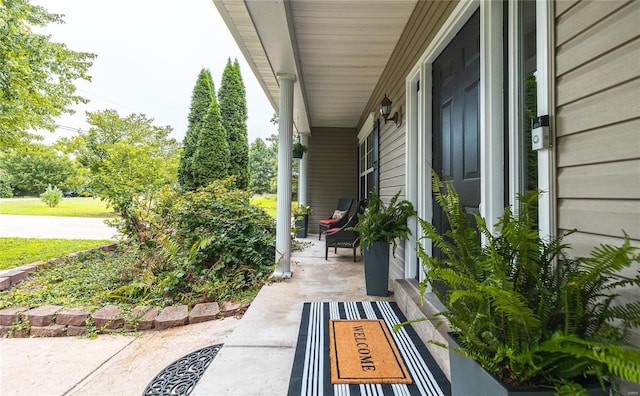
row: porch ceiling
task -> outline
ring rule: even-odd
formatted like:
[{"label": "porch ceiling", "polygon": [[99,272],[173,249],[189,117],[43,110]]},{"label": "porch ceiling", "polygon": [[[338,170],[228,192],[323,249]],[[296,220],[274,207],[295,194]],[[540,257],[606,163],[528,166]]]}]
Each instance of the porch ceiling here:
[{"label": "porch ceiling", "polygon": [[278,73],[296,74],[297,80],[294,93],[294,122],[299,132],[310,132],[312,127],[342,127],[355,128],[401,34],[418,0],[351,0],[273,0],[214,0],[215,4],[274,108],[278,110],[279,98]]}]

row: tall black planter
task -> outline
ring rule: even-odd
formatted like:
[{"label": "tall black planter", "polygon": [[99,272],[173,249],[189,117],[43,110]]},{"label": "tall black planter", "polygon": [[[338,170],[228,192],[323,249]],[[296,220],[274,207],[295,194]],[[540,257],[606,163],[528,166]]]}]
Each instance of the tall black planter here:
[{"label": "tall black planter", "polygon": [[[476,361],[453,351],[451,348],[459,347],[454,334],[449,333],[449,351],[451,375],[451,387],[452,395],[496,396],[552,396],[557,394],[554,389],[540,388],[518,388],[508,387],[487,371]],[[609,390],[603,390],[597,383],[589,386],[584,386],[588,396],[605,396],[609,395]]]},{"label": "tall black planter", "polygon": [[370,296],[388,296],[389,259],[389,243],[382,241],[375,241],[369,249],[363,248],[366,290],[366,294]]},{"label": "tall black planter", "polygon": [[296,229],[297,227],[296,236],[298,238],[307,238],[308,234],[308,214],[294,214],[295,223]]}]

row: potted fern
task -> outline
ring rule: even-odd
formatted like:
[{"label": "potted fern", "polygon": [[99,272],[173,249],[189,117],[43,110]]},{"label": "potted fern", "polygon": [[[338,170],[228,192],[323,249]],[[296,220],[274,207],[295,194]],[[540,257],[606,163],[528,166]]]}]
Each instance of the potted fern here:
[{"label": "potted fern", "polygon": [[360,246],[363,251],[367,295],[380,296],[388,296],[389,251],[391,245],[394,256],[397,243],[396,238],[408,238],[411,232],[407,224],[408,218],[415,215],[415,211],[411,202],[399,199],[400,190],[392,198],[388,205],[384,204],[377,193],[371,191],[371,196],[363,213],[358,214],[358,223],[350,229],[358,232],[360,237]]},{"label": "potted fern", "polygon": [[[429,319],[448,323],[452,331],[450,348],[452,394],[505,395],[518,391],[570,394],[608,394],[605,389],[616,377],[640,384],[640,351],[629,343],[630,329],[640,327],[640,299],[627,303],[618,301],[622,287],[640,288],[640,270],[633,276],[619,276],[621,271],[628,270],[638,263],[638,248],[631,246],[626,235],[624,244],[619,247],[603,245],[593,250],[589,258],[576,258],[569,256],[562,236],[546,241],[539,237],[534,215],[538,194],[534,193],[520,198],[521,210],[515,215],[508,207],[496,225],[497,235],[490,233],[483,218],[476,215],[477,226],[472,227],[460,206],[458,196],[450,182],[442,183],[434,173],[433,185],[437,202],[443,209],[451,228],[441,236],[429,222],[419,219],[424,234],[447,258],[441,259],[432,257],[419,247],[418,254],[425,267],[425,278],[421,283],[421,290],[425,290],[427,284],[440,283],[445,287],[434,290],[447,309]],[[481,235],[486,242],[481,246]]]}]

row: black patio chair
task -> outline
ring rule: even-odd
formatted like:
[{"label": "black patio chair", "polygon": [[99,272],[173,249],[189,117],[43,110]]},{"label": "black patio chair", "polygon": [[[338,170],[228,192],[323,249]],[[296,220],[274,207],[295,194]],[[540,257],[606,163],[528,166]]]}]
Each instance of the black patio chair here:
[{"label": "black patio chair", "polygon": [[[348,198],[344,197],[339,199],[335,210],[331,217],[324,219],[320,220],[319,225],[319,240],[321,240],[322,232],[332,228],[338,228],[344,225],[348,221],[349,217],[349,213],[353,203],[353,198]],[[342,216],[337,218],[337,211],[342,212]]]},{"label": "black patio chair", "polygon": [[354,263],[356,260],[356,250],[359,244],[359,236],[358,232],[347,229],[354,226],[358,223],[358,215],[363,213],[367,204],[366,199],[358,202],[358,207],[356,211],[342,227],[336,228],[332,228],[326,231],[325,244],[325,260],[328,260],[328,251],[330,247],[334,247],[334,253],[337,253],[337,248],[353,248],[353,255]]}]

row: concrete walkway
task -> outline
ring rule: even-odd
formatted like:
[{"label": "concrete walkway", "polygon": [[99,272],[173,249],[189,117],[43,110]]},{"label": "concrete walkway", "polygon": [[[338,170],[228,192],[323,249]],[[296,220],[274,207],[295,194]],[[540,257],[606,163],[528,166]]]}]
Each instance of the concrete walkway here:
[{"label": "concrete walkway", "polygon": [[41,216],[13,215],[0,215],[0,237],[62,239],[108,240],[114,240],[117,234],[117,230],[105,224],[105,219],[99,218],[71,217]]},{"label": "concrete walkway", "polygon": [[95,339],[85,339],[72,337],[0,339],[0,394],[7,396],[34,396],[83,395],[91,396],[114,395],[141,395],[151,380],[167,366],[182,357],[204,347],[226,342],[227,337],[241,321],[234,318],[200,323],[161,331],[144,332],[140,337],[117,335],[102,335]]}]

